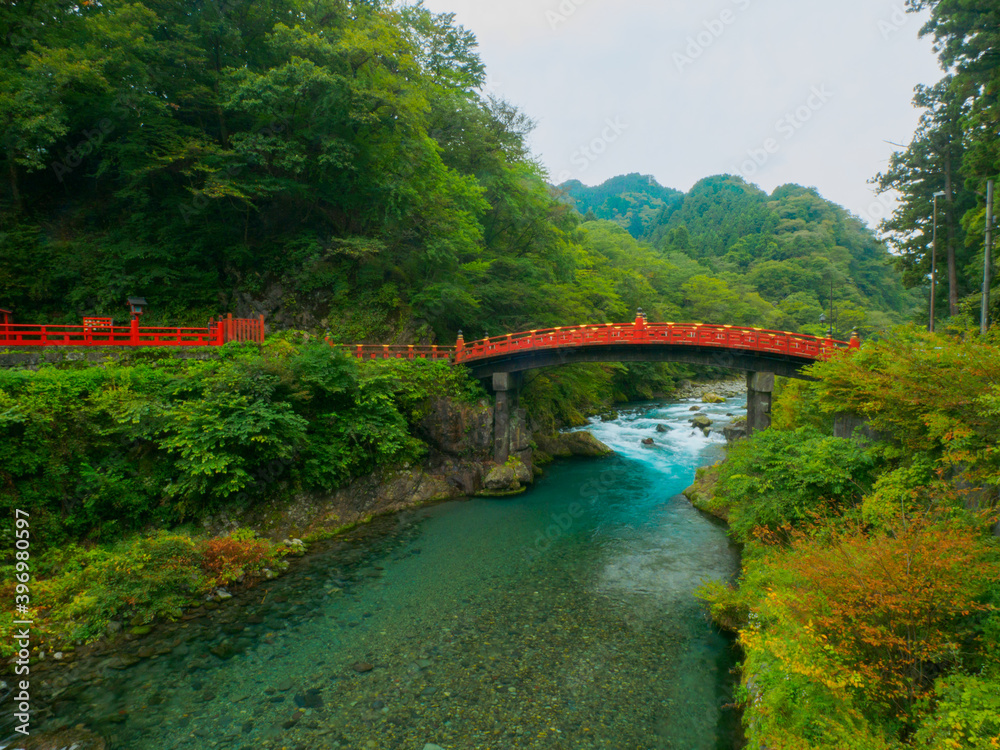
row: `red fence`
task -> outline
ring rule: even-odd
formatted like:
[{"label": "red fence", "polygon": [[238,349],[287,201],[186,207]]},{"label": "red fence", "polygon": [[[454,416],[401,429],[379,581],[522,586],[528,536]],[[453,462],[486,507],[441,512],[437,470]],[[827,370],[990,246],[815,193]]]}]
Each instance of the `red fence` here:
[{"label": "red fence", "polygon": [[800,334],[730,326],[664,323],[648,324],[640,319],[632,324],[607,324],[564,327],[516,333],[465,343],[460,336],[456,347],[368,345],[345,346],[346,350],[361,359],[449,359],[456,363],[469,363],[509,354],[535,350],[597,346],[652,345],[695,346],[785,355],[804,359],[827,360],[836,352],[860,346],[856,338],[848,342]]},{"label": "red fence", "polygon": [[344,346],[353,356],[363,360],[388,359],[424,359],[453,361],[456,347],[448,346],[381,345],[352,345]]},{"label": "red fence", "polygon": [[0,346],[102,346],[169,347],[220,346],[229,341],[249,341],[262,343],[264,339],[264,317],[253,319],[235,319],[229,316],[220,322],[210,322],[205,328],[189,327],[147,327],[138,325],[138,320],[127,326],[109,326],[109,319],[87,318],[80,326],[62,325],[44,326],[0,323]]}]

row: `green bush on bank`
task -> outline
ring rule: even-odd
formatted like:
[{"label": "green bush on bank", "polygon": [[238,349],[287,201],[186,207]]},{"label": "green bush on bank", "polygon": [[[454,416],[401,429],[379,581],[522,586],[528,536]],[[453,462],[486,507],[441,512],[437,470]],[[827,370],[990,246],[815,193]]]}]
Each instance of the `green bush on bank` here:
[{"label": "green bush on bank", "polygon": [[78,539],[108,540],[148,526],[170,527],[224,507],[235,508],[294,489],[332,490],[381,466],[418,459],[426,448],[411,432],[430,398],[442,396],[471,402],[484,394],[465,371],[432,361],[361,363],[322,343],[297,345],[276,339],[261,349],[227,345],[220,359],[202,362],[160,358],[124,365],[113,362],[87,369],[0,370],[0,503],[4,511],[0,534],[11,539],[14,508],[30,513],[33,545],[37,551]]},{"label": "green bush on bank", "polygon": [[[259,576],[265,568],[281,568],[286,548],[263,539],[250,530],[241,529],[225,536],[208,539],[163,530],[135,535],[114,544],[84,546],[72,543],[45,551],[32,560],[31,611],[34,644],[43,643],[48,650],[70,647],[76,642],[88,642],[108,633],[111,622],[120,628],[141,627],[158,619],[176,619],[184,608],[195,603],[218,586]],[[13,652],[13,613],[0,613],[0,655],[6,656]],[[10,565],[2,569],[0,594],[13,602],[16,582]]]},{"label": "green bush on bank", "polygon": [[[752,747],[878,750],[885,748],[983,748],[1000,746],[996,699],[1000,649],[1000,545],[991,532],[996,522],[998,475],[996,385],[1000,380],[1000,349],[973,336],[945,338],[905,329],[854,354],[811,368],[820,381],[786,388],[776,414],[776,427],[731,448],[712,501],[728,511],[733,537],[745,544],[744,569],[736,587],[716,583],[702,589],[716,622],[738,631],[744,654],[742,688],[746,732]],[[837,412],[865,418],[875,432],[849,440],[834,438],[827,433]]]}]

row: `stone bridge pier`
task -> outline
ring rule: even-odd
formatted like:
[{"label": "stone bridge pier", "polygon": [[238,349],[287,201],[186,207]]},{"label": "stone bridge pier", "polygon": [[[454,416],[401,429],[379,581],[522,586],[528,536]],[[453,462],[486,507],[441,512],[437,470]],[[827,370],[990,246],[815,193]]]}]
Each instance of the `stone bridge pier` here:
[{"label": "stone bridge pier", "polygon": [[530,434],[527,428],[527,416],[525,410],[520,407],[519,395],[523,380],[523,372],[493,373],[492,378],[492,389],[495,395],[494,426],[494,461],[499,465],[505,464],[510,456],[514,455],[526,465],[531,466]]},{"label": "stone bridge pier", "polygon": [[767,429],[771,426],[771,410],[775,379],[775,374],[770,372],[747,371],[747,424],[746,433],[748,437],[755,432]]}]

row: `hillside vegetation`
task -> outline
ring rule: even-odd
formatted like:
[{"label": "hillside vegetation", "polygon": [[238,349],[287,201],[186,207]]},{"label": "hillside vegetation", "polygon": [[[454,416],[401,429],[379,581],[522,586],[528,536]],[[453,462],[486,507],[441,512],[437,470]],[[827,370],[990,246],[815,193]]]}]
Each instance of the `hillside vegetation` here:
[{"label": "hillside vegetation", "polygon": [[[810,367],[815,383],[796,382],[785,388],[776,411],[776,427],[734,446],[720,469],[710,507],[729,518],[732,536],[744,545],[744,565],[737,589],[714,584],[704,591],[719,622],[738,631],[743,650],[742,685],[746,727],[751,747],[869,750],[996,747],[1000,741],[1000,530],[997,513],[1000,460],[995,441],[1000,428],[1000,351],[997,340],[955,340],[905,328],[846,357]],[[850,439],[832,437],[833,416],[844,412],[865,418],[869,428]]]},{"label": "hillside vegetation", "polygon": [[[702,179],[685,194],[661,186],[652,178],[628,174],[589,189],[576,181],[560,186],[581,212],[616,223],[669,259],[683,257],[696,261],[713,283],[703,285],[702,296],[726,299],[734,292],[741,297],[757,294],[766,304],[766,320],[775,327],[821,334],[827,329],[817,322],[821,313],[830,316],[831,293],[835,334],[846,339],[855,328],[866,334],[885,329],[922,311],[916,296],[903,288],[888,250],[860,220],[819,195],[815,189],[792,185],[779,186],[771,195],[737,177],[725,175]],[[724,309],[696,311],[695,318],[733,314]]]}]

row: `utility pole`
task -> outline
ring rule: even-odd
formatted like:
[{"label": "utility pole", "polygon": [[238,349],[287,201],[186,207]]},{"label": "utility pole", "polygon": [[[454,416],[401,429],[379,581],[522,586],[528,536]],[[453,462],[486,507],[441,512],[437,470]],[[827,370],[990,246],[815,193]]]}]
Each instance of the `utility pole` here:
[{"label": "utility pole", "polygon": [[937,201],[938,197],[946,195],[945,191],[938,191],[933,194],[933,222],[932,245],[931,281],[930,300],[930,307],[928,329],[933,334],[935,326],[935,305],[936,283],[936,266],[937,244],[937,214],[938,216]]},{"label": "utility pole", "polygon": [[987,184],[985,241],[984,256],[984,275],[982,293],[981,316],[981,335],[985,336],[989,327],[989,310],[991,279],[992,226],[993,222],[993,192],[994,182],[991,178]]}]

